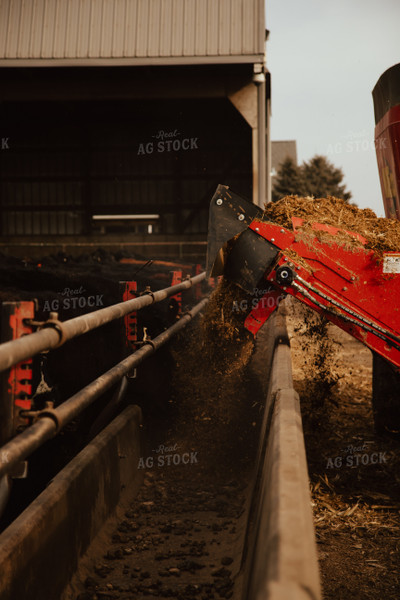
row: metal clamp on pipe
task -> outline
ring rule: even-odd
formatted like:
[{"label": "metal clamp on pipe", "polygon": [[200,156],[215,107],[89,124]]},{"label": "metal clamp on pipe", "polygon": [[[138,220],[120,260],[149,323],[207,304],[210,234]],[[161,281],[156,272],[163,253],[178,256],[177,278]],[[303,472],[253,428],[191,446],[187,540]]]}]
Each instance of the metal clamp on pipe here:
[{"label": "metal clamp on pipe", "polygon": [[152,301],[153,303],[155,302],[155,298],[154,294],[151,290],[150,286],[146,286],[145,290],[139,294],[139,296],[148,295],[150,295],[152,297]]},{"label": "metal clamp on pipe", "polygon": [[20,418],[26,419],[30,419],[31,420],[31,424],[36,422],[37,420],[41,415],[43,411],[45,411],[50,410],[54,408],[54,403],[51,401],[49,401],[45,403],[45,408],[40,410],[27,410],[21,409],[18,414]]},{"label": "metal clamp on pipe", "polygon": [[193,315],[189,309],[188,309],[181,313],[180,319],[181,318],[182,318],[186,316],[188,316],[191,320],[193,317]]},{"label": "metal clamp on pipe", "polygon": [[58,312],[52,312],[49,314],[49,318],[43,325],[40,329],[42,329],[50,327],[56,330],[59,336],[59,343],[54,347],[60,347],[64,343],[65,339],[62,322],[58,318]]},{"label": "metal clamp on pipe", "polygon": [[56,409],[52,408],[46,408],[40,411],[39,411],[36,417],[36,421],[37,420],[44,418],[48,418],[52,420],[55,424],[56,428],[54,435],[60,431],[65,424],[60,419]]},{"label": "metal clamp on pipe", "polygon": [[52,348],[57,348],[61,346],[65,341],[65,335],[63,327],[63,322],[59,321],[57,312],[50,312],[48,321],[36,321],[31,319],[27,319],[26,323],[37,328],[37,331],[47,328],[51,328],[55,329],[59,336],[59,342]]},{"label": "metal clamp on pipe", "polygon": [[150,337],[147,337],[146,339],[141,342],[142,347],[146,345],[150,345],[153,349],[154,350],[156,350],[156,346],[153,341]]}]

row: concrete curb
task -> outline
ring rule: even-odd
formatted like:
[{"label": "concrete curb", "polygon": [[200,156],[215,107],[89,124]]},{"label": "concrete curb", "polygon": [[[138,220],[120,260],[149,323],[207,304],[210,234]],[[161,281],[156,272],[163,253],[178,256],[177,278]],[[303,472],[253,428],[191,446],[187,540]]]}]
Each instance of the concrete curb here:
[{"label": "concrete curb", "polygon": [[141,472],[137,468],[140,452],[140,442],[139,429],[141,421],[141,412],[138,406],[130,406],[120,415],[65,467],[39,496],[0,536],[0,600],[56,600],[75,571],[80,559],[105,522],[115,511],[118,504],[125,495],[132,496],[140,484]]},{"label": "concrete curb", "polygon": [[247,572],[244,599],[249,600],[321,600],[321,590],[306,459],[300,410],[299,399],[292,385],[291,357],[284,315],[280,312],[274,316],[268,324],[267,338],[274,339],[274,351],[270,368],[269,385],[261,434],[257,468],[257,476],[254,493],[248,544]]}]

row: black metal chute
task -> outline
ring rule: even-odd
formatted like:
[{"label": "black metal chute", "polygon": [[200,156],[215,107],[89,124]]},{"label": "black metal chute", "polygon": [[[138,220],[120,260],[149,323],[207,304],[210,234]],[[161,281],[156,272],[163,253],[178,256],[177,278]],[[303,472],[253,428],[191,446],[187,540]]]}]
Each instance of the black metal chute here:
[{"label": "black metal chute", "polygon": [[207,248],[207,265],[206,272],[208,277],[223,275],[249,293],[252,293],[268,267],[277,256],[278,249],[255,232],[248,228],[254,219],[261,219],[263,212],[260,208],[230,190],[227,186],[219,185],[211,201],[209,215],[208,243]]}]

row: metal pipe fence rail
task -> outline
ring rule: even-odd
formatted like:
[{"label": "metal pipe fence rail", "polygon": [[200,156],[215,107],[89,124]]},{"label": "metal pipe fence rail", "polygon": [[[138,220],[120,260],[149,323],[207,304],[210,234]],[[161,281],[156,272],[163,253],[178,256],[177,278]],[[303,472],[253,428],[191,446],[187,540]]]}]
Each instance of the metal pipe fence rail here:
[{"label": "metal pipe fence rail", "polygon": [[246,538],[245,561],[245,581],[242,600],[318,600],[322,598],[306,458],[300,408],[299,398],[293,386],[290,347],[283,308],[269,318],[265,331],[267,351],[265,361],[269,383],[259,444],[259,450]]},{"label": "metal pipe fence rail", "polygon": [[[273,315],[259,334],[260,363],[265,370],[268,387],[252,486],[251,501],[247,514],[248,527],[241,556],[240,589],[234,597],[251,600],[321,600],[321,593],[299,401],[292,382],[290,349],[284,315],[280,308],[278,314]],[[5,575],[0,582],[0,598],[6,600],[28,596],[34,600],[60,596],[60,591],[76,570],[81,556],[104,525],[105,519],[117,509],[124,515],[126,495],[137,493],[142,472],[137,466],[140,454],[139,440],[140,410],[137,406],[129,406],[62,471],[41,495],[0,537],[0,567]],[[17,437],[24,442],[19,446],[16,438],[0,450],[8,452],[9,459],[20,461],[42,439],[48,439],[110,386],[123,379],[125,374],[160,347],[203,309],[207,302],[206,297],[169,329],[95,380],[54,410],[45,410],[37,423]],[[42,564],[51,565],[46,578],[38,576]],[[54,547],[63,547],[63,560],[57,562]],[[0,465],[0,478],[7,470],[8,464]]]},{"label": "metal pipe fence rail", "polygon": [[60,322],[56,319],[49,319],[40,331],[0,345],[0,372],[36,355],[41,352],[56,348],[67,341],[84,334],[114,320],[121,318],[134,311],[163,300],[180,292],[188,289],[204,280],[206,276],[205,271],[178,284],[158,291],[146,293],[139,297],[123,302],[86,314],[79,316],[64,322]]},{"label": "metal pipe fence rail", "polygon": [[[45,409],[39,412],[37,421],[27,429],[0,448],[0,478],[12,471],[13,467],[23,460],[48,440],[53,437],[68,423],[77,416],[105,392],[137,366],[147,357],[153,354],[169,340],[186,326],[207,304],[209,298],[205,298],[180,318],[177,322],[154,339],[147,342],[138,350],[97,378],[56,408],[52,409]],[[169,292],[164,297],[170,296],[169,289],[175,293],[181,284],[160,291],[164,293]],[[134,300],[126,302],[127,305]],[[81,319],[79,317],[70,321]]]}]

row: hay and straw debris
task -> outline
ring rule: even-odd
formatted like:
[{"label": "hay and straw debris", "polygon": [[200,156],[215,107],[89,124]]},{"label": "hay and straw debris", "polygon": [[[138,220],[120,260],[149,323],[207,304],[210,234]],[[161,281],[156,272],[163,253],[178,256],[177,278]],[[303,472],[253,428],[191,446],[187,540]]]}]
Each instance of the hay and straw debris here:
[{"label": "hay and straw debris", "polygon": [[[311,228],[315,222],[328,225],[363,236],[366,240],[365,248],[373,250],[378,256],[387,251],[400,251],[400,222],[392,219],[380,218],[369,208],[361,209],[342,200],[331,196],[324,198],[302,197],[293,195],[287,196],[276,202],[266,205],[262,220],[276,223],[292,231],[292,217],[298,217],[304,220],[301,229],[305,233],[312,233],[314,237],[318,234]],[[361,242],[348,235],[348,242],[354,245],[362,246]]]}]

